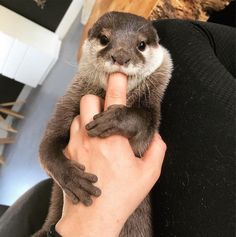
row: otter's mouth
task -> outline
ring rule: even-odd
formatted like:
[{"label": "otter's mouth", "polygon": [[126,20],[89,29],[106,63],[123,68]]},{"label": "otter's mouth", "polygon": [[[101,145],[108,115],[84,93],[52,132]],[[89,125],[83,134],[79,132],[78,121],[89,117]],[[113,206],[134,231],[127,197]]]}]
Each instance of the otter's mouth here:
[{"label": "otter's mouth", "polygon": [[105,64],[105,69],[106,73],[111,74],[109,73],[114,73],[119,72],[131,77],[138,74],[138,68],[137,68],[134,66],[130,64],[131,65],[125,66],[116,64],[106,63]]},{"label": "otter's mouth", "polygon": [[106,90],[108,82],[108,75],[114,73],[121,73],[126,75],[127,76],[128,84],[127,91],[130,91],[136,87],[141,83],[144,78],[143,76],[138,74],[138,72],[134,72],[134,70],[130,71],[128,67],[119,66],[115,65],[110,67],[108,71],[107,69],[104,76],[100,81],[102,88]]},{"label": "otter's mouth", "polygon": [[127,67],[117,65],[113,65],[112,67],[112,71],[113,73],[118,72],[122,73],[128,76],[127,69]]}]

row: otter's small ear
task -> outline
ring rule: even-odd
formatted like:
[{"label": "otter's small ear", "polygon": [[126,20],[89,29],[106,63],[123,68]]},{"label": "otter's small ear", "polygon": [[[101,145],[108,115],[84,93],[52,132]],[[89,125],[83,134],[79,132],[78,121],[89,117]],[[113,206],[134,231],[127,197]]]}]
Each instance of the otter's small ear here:
[{"label": "otter's small ear", "polygon": [[152,22],[152,27],[156,36],[156,40],[158,44],[159,43],[160,39],[156,28]]},{"label": "otter's small ear", "polygon": [[92,28],[90,28],[88,32],[88,35],[86,35],[90,38],[92,34]]},{"label": "otter's small ear", "polygon": [[158,34],[156,30],[156,38],[158,44],[160,40],[160,39]]},{"label": "otter's small ear", "polygon": [[96,37],[97,33],[97,28],[93,26],[93,27],[90,28],[88,32],[88,38],[91,38],[89,39]]}]

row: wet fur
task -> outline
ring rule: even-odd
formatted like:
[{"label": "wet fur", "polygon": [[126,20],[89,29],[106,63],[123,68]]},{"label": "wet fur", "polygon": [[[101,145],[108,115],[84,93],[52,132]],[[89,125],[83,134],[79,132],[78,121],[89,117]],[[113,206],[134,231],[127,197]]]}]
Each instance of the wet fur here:
[{"label": "wet fur", "polygon": [[[76,173],[79,169],[83,178],[83,170],[79,167],[75,168],[74,165],[70,160],[66,159],[61,151],[67,144],[69,139],[69,131],[71,123],[74,117],[79,114],[79,107],[81,97],[86,94],[93,94],[105,98],[105,84],[108,74],[102,66],[103,64],[99,66],[95,56],[88,54],[88,50],[91,50],[90,44],[96,39],[96,31],[101,31],[100,25],[103,26],[104,21],[101,20],[91,29],[95,32],[90,32],[89,39],[84,46],[84,54],[81,60],[80,69],[68,91],[59,101],[55,112],[49,123],[40,147],[40,154],[41,162],[45,169],[56,181],[53,190],[51,201],[51,205],[47,219],[41,230],[34,235],[34,237],[46,236],[46,232],[51,224],[55,224],[60,219],[62,210],[62,193],[60,181],[56,178],[61,176],[66,180],[68,185],[74,185],[81,180],[77,179]],[[161,118],[160,112],[162,99],[170,78],[172,69],[172,63],[170,55],[166,49],[159,45],[156,47],[161,47],[163,57],[158,68],[151,72],[148,76],[143,74],[135,74],[129,76],[129,87],[127,99],[127,107],[123,106],[118,106],[114,108],[112,113],[105,112],[105,117],[113,116],[113,122],[120,121],[116,132],[128,137],[134,151],[137,156],[141,156],[147,148],[155,132],[159,126]],[[141,204],[129,218],[121,232],[120,237],[139,237],[143,236],[148,237],[152,236],[151,217],[151,212],[149,196],[147,196]],[[120,13],[110,13],[105,16],[114,21],[114,17],[121,17],[122,20],[127,22],[138,20],[137,25],[148,21],[130,14],[124,15]],[[139,131],[125,131],[127,120],[134,128],[139,127]],[[78,198],[72,193],[66,190],[68,194],[75,203]],[[134,65],[140,65],[141,60],[139,55],[134,61]],[[153,32],[151,32],[151,41],[150,45],[155,44],[153,37]],[[95,129],[88,130],[88,133],[92,131],[99,136],[99,132]],[[149,59],[144,58],[144,63]],[[138,76],[143,78],[138,80]],[[121,21],[117,22],[122,25]]]}]

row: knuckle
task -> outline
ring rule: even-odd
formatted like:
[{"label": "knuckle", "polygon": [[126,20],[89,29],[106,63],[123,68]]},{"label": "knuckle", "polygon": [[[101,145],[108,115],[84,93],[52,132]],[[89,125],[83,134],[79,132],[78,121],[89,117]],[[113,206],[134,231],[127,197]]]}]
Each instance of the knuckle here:
[{"label": "knuckle", "polygon": [[107,93],[107,96],[112,99],[117,99],[122,98],[122,92],[121,92],[115,88],[111,88]]},{"label": "knuckle", "polygon": [[166,151],[167,150],[167,146],[165,142],[162,140],[159,142],[159,145],[161,149],[161,150]]},{"label": "knuckle", "polygon": [[154,166],[150,168],[149,166],[149,176],[148,177],[152,179],[150,180],[156,180],[154,181],[158,180],[161,174],[161,167],[157,166]]},{"label": "knuckle", "polygon": [[158,180],[161,174],[161,169],[156,169],[153,173],[153,178],[156,180]]},{"label": "knuckle", "polygon": [[99,97],[95,95],[91,94],[87,94],[83,96],[82,96],[80,100],[80,105],[83,104],[85,105],[91,102],[92,100],[94,103],[95,100],[99,100]]},{"label": "knuckle", "polygon": [[[90,139],[83,139],[81,142],[81,154],[88,155],[90,152],[91,148],[91,144],[89,140]],[[94,131],[94,129],[87,131],[87,134],[90,136],[92,136]],[[82,161],[81,162],[82,164]]]},{"label": "knuckle", "polygon": [[98,97],[92,94],[87,94],[85,95],[80,99],[83,100],[88,100],[93,99]]},{"label": "knuckle", "polygon": [[74,127],[78,130],[79,123],[80,121],[80,115],[76,115],[78,116],[74,117],[73,121],[72,122],[73,129]]},{"label": "knuckle", "polygon": [[154,137],[154,142],[158,145],[159,149],[165,152],[167,150],[167,146],[165,142],[164,142],[159,134],[156,134]]}]

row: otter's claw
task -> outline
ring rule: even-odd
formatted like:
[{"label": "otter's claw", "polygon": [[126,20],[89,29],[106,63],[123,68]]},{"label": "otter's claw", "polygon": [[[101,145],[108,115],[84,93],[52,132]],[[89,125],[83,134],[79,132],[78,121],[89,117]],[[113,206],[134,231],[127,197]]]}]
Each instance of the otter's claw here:
[{"label": "otter's claw", "polygon": [[61,175],[59,179],[57,179],[61,187],[65,192],[67,195],[71,200],[73,204],[77,204],[80,200],[84,205],[88,206],[92,204],[92,200],[90,196],[92,195],[97,197],[101,195],[101,190],[95,186],[94,187],[93,183],[97,182],[97,176],[86,172],[84,172],[83,168],[82,170],[80,165],[75,162],[71,161],[67,161],[64,165],[63,169],[64,167],[65,172]]},{"label": "otter's claw", "polygon": [[94,137],[98,136],[99,137],[103,138],[108,137],[112,135],[121,135],[126,137],[129,138],[133,136],[134,132],[127,128],[127,123],[129,119],[128,112],[129,110],[130,109],[123,105],[112,105],[105,111],[101,113],[94,116],[94,120],[87,124],[86,127],[89,136]]}]

